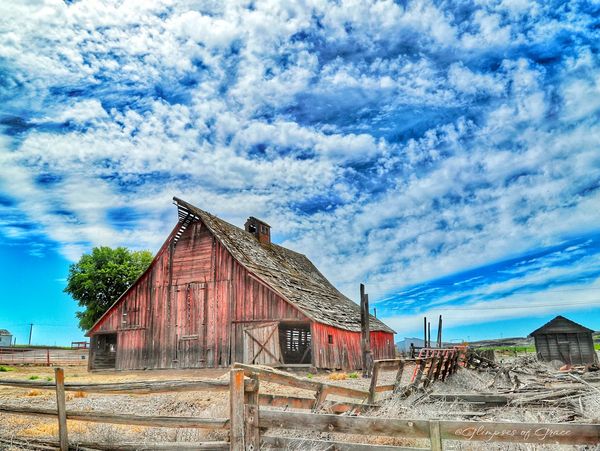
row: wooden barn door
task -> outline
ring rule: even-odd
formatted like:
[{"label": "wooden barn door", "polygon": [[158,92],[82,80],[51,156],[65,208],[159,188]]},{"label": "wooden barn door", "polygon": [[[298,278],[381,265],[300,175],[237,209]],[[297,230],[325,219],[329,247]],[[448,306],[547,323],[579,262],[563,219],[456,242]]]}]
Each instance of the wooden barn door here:
[{"label": "wooden barn door", "polygon": [[250,327],[244,328],[244,363],[255,364],[272,364],[283,363],[281,356],[280,344],[279,343],[278,322],[263,324]]},{"label": "wooden barn door", "polygon": [[176,359],[180,368],[195,368],[205,366],[206,332],[205,298],[206,292],[204,283],[190,283],[174,287],[176,290],[173,297],[175,299],[176,337]]}]

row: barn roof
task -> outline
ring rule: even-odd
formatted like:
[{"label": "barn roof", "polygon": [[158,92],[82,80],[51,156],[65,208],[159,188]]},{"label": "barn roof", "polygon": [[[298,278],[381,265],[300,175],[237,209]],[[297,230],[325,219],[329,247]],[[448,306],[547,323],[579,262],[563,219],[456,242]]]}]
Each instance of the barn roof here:
[{"label": "barn roof", "polygon": [[4,329],[0,329],[0,336],[8,336],[6,335],[10,336],[12,335],[8,330]]},{"label": "barn roof", "polygon": [[[191,215],[202,221],[238,262],[295,306],[308,317],[317,322],[352,331],[360,331],[360,307],[337,290],[318,270],[306,256],[273,243],[261,243],[250,233],[188,203],[175,197],[174,201],[179,210],[180,222],[184,222]],[[391,332],[395,332],[375,317],[370,316],[370,329]]]},{"label": "barn roof", "polygon": [[567,333],[580,332],[589,332],[593,333],[594,331],[562,316],[559,315],[550,321],[539,328],[530,333],[529,336],[532,336],[540,334]]}]

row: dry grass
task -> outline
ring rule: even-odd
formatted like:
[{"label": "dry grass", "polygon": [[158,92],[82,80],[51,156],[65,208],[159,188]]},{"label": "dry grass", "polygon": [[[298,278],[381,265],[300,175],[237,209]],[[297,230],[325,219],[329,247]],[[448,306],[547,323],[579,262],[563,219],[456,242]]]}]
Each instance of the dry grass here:
[{"label": "dry grass", "polygon": [[348,379],[348,375],[346,373],[340,372],[336,372],[338,373],[333,373],[329,374],[327,378],[334,381],[346,380]]},{"label": "dry grass", "polygon": [[44,392],[40,390],[32,389],[34,390],[29,390],[26,394],[26,396],[31,397],[40,396],[44,395]]}]

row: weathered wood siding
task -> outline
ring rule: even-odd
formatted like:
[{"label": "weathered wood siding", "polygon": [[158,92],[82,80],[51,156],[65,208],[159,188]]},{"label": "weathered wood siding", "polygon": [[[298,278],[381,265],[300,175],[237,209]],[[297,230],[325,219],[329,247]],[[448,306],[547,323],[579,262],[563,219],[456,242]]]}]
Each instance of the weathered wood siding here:
[{"label": "weathered wood siding", "polygon": [[[361,336],[360,332],[353,332],[318,323],[313,323],[312,328],[313,352],[313,365],[320,368],[325,368],[351,370],[361,368],[362,364],[361,341]],[[371,341],[371,347],[374,359],[386,359],[395,357],[393,334],[381,331],[372,331],[370,335]]]},{"label": "weathered wood siding", "polygon": [[116,369],[209,367],[227,366],[234,361],[243,362],[243,328],[275,320],[307,320],[304,315],[257,279],[249,274],[213,236],[200,221],[190,225],[173,246],[174,230],[155,258],[150,268],[89,334],[112,332],[118,333]]},{"label": "weathered wood siding", "polygon": [[597,362],[596,354],[591,333],[555,333],[551,334],[539,334],[535,336],[535,345],[538,356],[540,360],[549,362],[556,360],[566,363],[577,365],[593,363]]}]

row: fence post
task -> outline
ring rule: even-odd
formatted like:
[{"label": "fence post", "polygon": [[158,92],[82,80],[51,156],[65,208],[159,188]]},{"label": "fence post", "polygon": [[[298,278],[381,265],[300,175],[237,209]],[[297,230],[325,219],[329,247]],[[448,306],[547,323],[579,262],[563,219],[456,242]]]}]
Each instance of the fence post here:
[{"label": "fence post", "polygon": [[379,375],[380,367],[380,362],[376,361],[375,360],[373,367],[372,375],[371,378],[371,382],[369,390],[368,402],[369,404],[373,404],[375,400],[377,383]]},{"label": "fence post", "polygon": [[69,446],[68,441],[68,436],[66,414],[66,404],[64,382],[64,370],[61,368],[56,368],[55,371],[56,393],[58,418],[59,433],[60,451],[68,451]]},{"label": "fence post", "polygon": [[430,429],[430,433],[431,451],[442,451],[443,449],[441,434],[440,427],[440,422],[437,420],[430,420],[429,423]]},{"label": "fence post", "polygon": [[230,451],[244,451],[244,369],[231,369],[230,372]]},{"label": "fence post", "polygon": [[46,350],[46,362],[48,367],[50,367],[50,352],[48,347]]},{"label": "fence post", "polygon": [[254,382],[252,390],[247,390],[245,395],[246,403],[246,408],[245,429],[244,433],[245,441],[245,450],[250,451],[256,451],[260,450],[260,440],[259,417],[259,377],[255,375],[251,377]]}]

